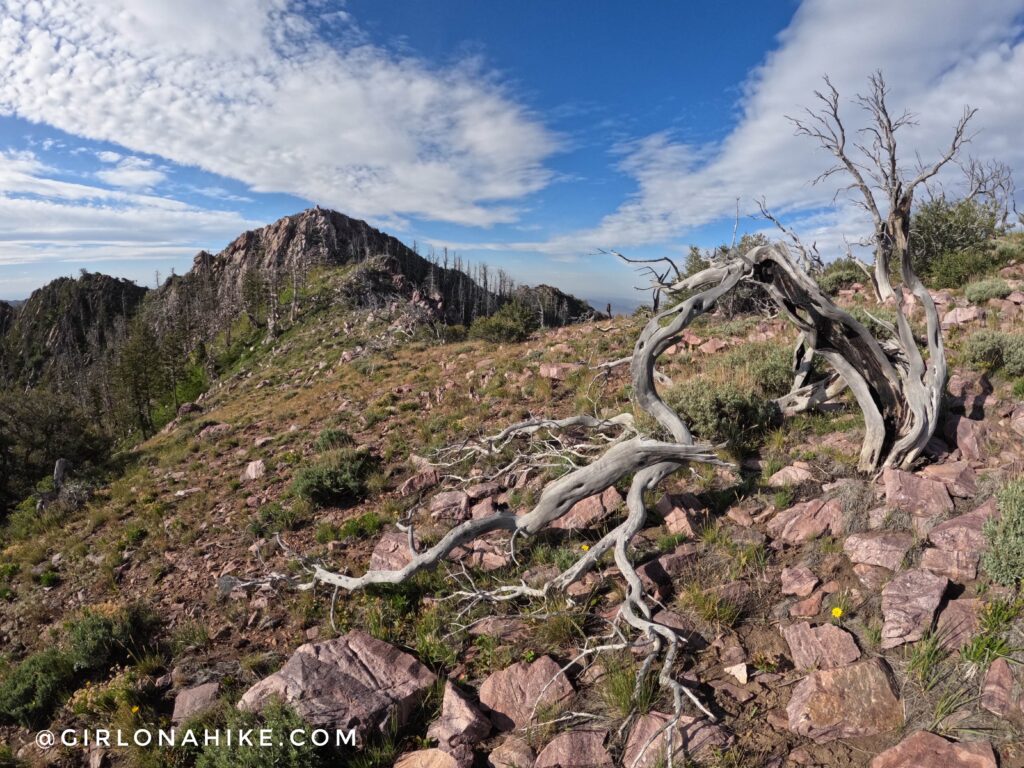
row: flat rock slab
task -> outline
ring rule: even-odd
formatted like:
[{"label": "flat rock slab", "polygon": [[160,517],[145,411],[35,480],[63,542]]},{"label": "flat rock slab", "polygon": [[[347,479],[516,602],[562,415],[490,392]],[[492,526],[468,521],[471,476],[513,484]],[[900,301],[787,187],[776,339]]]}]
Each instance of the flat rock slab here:
[{"label": "flat rock slab", "polygon": [[911,515],[915,530],[922,534],[927,532],[934,524],[934,519],[954,510],[953,503],[945,484],[938,480],[918,476],[906,471],[886,468],[882,477],[885,489],[887,506],[904,511]]},{"label": "flat rock slab", "polygon": [[998,517],[999,513],[996,501],[992,499],[971,512],[945,521],[935,526],[928,534],[929,541],[937,548],[947,551],[961,551],[979,553],[986,549],[986,541],[983,530],[986,521]]},{"label": "flat rock slab", "polygon": [[812,628],[809,622],[802,622],[785,627],[780,631],[789,646],[794,666],[798,669],[827,669],[841,667],[856,661],[861,655],[852,634],[831,623]]},{"label": "flat rock slab", "polygon": [[919,731],[912,734],[895,746],[877,755],[870,764],[870,768],[963,768],[996,768],[997,764],[991,745],[987,742],[976,741],[968,742],[950,742],[940,736],[924,731]]},{"label": "flat rock slab", "polygon": [[934,548],[928,548],[923,551],[920,560],[920,567],[930,572],[947,578],[956,583],[964,583],[976,579],[980,557],[979,553],[956,550],[950,551]]},{"label": "flat rock slab", "polygon": [[936,631],[943,648],[950,652],[958,650],[968,643],[977,632],[980,625],[980,618],[984,605],[982,600],[975,598],[962,598],[950,600],[940,612],[936,626]]},{"label": "flat rock slab", "polygon": [[361,739],[391,720],[404,724],[421,698],[436,681],[435,676],[412,656],[359,630],[354,630],[341,637],[320,643],[310,643],[300,646],[280,670],[252,686],[239,700],[238,709],[259,712],[270,699],[276,697],[292,707],[304,720],[313,725],[342,729],[355,728]]},{"label": "flat rock slab", "polygon": [[788,722],[791,731],[820,744],[838,739],[875,735],[899,728],[904,722],[903,704],[898,697],[888,668],[882,660],[876,658],[837,668],[815,672],[796,685],[787,708]]},{"label": "flat rock slab", "polygon": [[975,472],[969,463],[965,461],[956,461],[937,464],[933,464],[926,467],[920,472],[922,476],[943,482],[951,495],[961,498],[973,498],[977,493],[977,480]]},{"label": "flat rock slab", "polygon": [[816,499],[796,505],[779,513],[767,524],[767,532],[777,542],[794,545],[802,543],[818,537],[825,533],[838,534],[843,533],[843,516],[841,506],[837,500]]},{"label": "flat rock slab", "polygon": [[949,583],[946,578],[921,569],[914,569],[896,575],[882,590],[882,610],[884,621],[882,629],[881,648],[886,649],[921,639],[931,627],[934,617]]},{"label": "flat rock slab", "polygon": [[[665,765],[667,749],[666,730],[652,741],[652,737],[673,718],[669,715],[658,712],[651,712],[640,717],[630,731],[623,755],[623,765],[639,768],[654,768]],[[713,750],[727,748],[732,740],[731,735],[722,727],[706,720],[685,715],[680,717],[673,735],[674,752],[673,759],[678,764],[688,764],[687,759],[702,758]]]},{"label": "flat rock slab", "polygon": [[783,468],[774,473],[767,481],[767,485],[771,487],[780,488],[791,486],[796,486],[809,481],[813,480],[813,475],[810,465],[804,462],[797,462],[792,465]]},{"label": "flat rock slab", "polygon": [[533,750],[525,740],[516,736],[510,735],[489,753],[487,757],[487,763],[490,768],[530,768],[534,764],[536,756]]},{"label": "flat rock slab", "polygon": [[999,658],[992,662],[984,679],[980,703],[983,708],[1002,718],[1008,718],[1019,709],[1014,698],[1014,677],[1009,663],[1003,658]]},{"label": "flat rock slab", "polygon": [[886,531],[854,533],[847,537],[844,543],[844,550],[853,564],[865,564],[882,567],[895,571],[899,569],[907,552],[913,546],[914,538],[912,534]]},{"label": "flat rock slab", "polygon": [[614,487],[610,487],[601,493],[584,499],[576,503],[561,517],[551,523],[549,528],[570,531],[586,530],[607,521],[623,503],[623,499],[620,493]]},{"label": "flat rock slab", "polygon": [[549,656],[541,656],[532,663],[521,661],[503,670],[491,674],[481,685],[479,693],[480,701],[489,712],[491,720],[499,730],[506,731],[527,726],[543,710],[564,704],[572,697],[574,690],[570,682],[557,663]]},{"label": "flat rock slab", "polygon": [[409,538],[408,533],[392,528],[385,531],[375,546],[370,559],[369,570],[399,570],[407,565],[412,560],[414,556],[409,546]]},{"label": "flat rock slab", "polygon": [[175,725],[180,724],[191,717],[207,710],[216,704],[220,687],[218,682],[210,682],[181,690],[175,698],[172,721]]},{"label": "flat rock slab", "polygon": [[561,733],[549,742],[537,756],[534,768],[614,768],[613,760],[605,745],[608,734],[605,730],[585,730],[581,729]]},{"label": "flat rock slab", "polygon": [[818,579],[809,568],[802,566],[796,566],[783,569],[780,576],[782,594],[800,597],[806,597],[811,594],[818,583]]}]

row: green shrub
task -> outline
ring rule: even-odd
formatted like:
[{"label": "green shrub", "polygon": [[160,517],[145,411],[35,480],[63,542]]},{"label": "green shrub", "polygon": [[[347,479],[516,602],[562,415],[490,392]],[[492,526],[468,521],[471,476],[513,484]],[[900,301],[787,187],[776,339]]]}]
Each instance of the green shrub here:
[{"label": "green shrub", "polygon": [[794,378],[792,362],[792,354],[790,350],[777,344],[772,344],[758,350],[754,359],[751,363],[751,372],[756,386],[760,393],[769,398],[778,398],[788,393],[792,386]]},{"label": "green shrub", "polygon": [[[986,248],[1000,232],[998,207],[977,199],[950,200],[943,195],[917,204],[911,223],[911,244],[913,248],[913,265],[917,274],[936,276],[938,264],[959,254],[978,253]],[[965,283],[961,282],[944,287],[956,287]],[[975,271],[970,274],[983,274]]]},{"label": "green shrub", "polygon": [[977,281],[966,286],[964,290],[965,297],[971,302],[975,304],[979,304],[994,298],[1003,299],[1011,293],[1011,289],[1005,280],[997,278]]},{"label": "green shrub", "polygon": [[358,517],[345,521],[339,530],[342,539],[351,537],[362,538],[366,538],[374,535],[382,530],[385,524],[384,519],[378,514],[374,512],[368,512]]},{"label": "green shrub", "polygon": [[471,337],[498,343],[507,342],[518,342],[526,340],[539,326],[537,313],[518,301],[510,301],[502,306],[496,313],[489,317],[474,319],[469,332]]},{"label": "green shrub", "polygon": [[986,247],[979,246],[965,250],[946,253],[936,258],[931,264],[929,273],[931,285],[936,288],[945,289],[958,288],[975,279],[990,273],[1005,263],[999,257],[998,252]]},{"label": "green shrub", "polygon": [[982,567],[994,582],[1006,586],[1015,586],[1024,576],[1024,479],[1018,479],[1006,485],[998,494],[999,519],[990,519],[983,527],[988,546],[982,557]]},{"label": "green shrub", "polygon": [[867,279],[865,273],[852,258],[846,257],[831,261],[817,278],[818,285],[823,292],[835,296],[840,290],[848,288],[855,283],[863,282]]},{"label": "green shrub", "polygon": [[353,504],[361,500],[366,496],[367,480],[375,464],[374,458],[367,451],[350,448],[343,448],[327,452],[313,465],[301,469],[297,472],[292,484],[292,491],[298,497],[318,506]]},{"label": "green shrub", "polygon": [[315,444],[315,448],[318,452],[322,452],[354,445],[355,442],[352,436],[344,429],[330,427],[323,430],[318,437]]},{"label": "green shrub", "polygon": [[69,649],[68,654],[76,671],[92,672],[108,670],[111,666],[141,655],[149,643],[159,624],[157,617],[147,608],[139,605],[133,605],[113,611],[103,611],[87,608],[77,617],[67,623],[66,630]]},{"label": "green shrub", "polygon": [[10,670],[0,683],[0,720],[18,723],[29,728],[38,727],[47,724],[51,715],[72,690],[75,673],[73,660],[64,652],[53,648],[30,655]]},{"label": "green shrub", "polygon": [[982,330],[967,338],[963,348],[968,363],[990,372],[1000,370],[1012,377],[1024,376],[1024,334],[1014,334],[988,330]]},{"label": "green shrub", "polygon": [[257,538],[264,538],[271,534],[299,529],[310,521],[308,504],[301,501],[294,504],[286,506],[278,502],[271,502],[261,507],[258,516],[249,525],[250,532]]},{"label": "green shrub", "polygon": [[[233,709],[228,715],[224,730],[235,732],[253,730],[256,734],[250,743],[240,744],[235,739],[232,743],[210,744],[205,747],[195,763],[196,768],[317,768],[326,765],[325,754],[311,744],[311,729],[293,710],[273,701],[263,710],[262,717]],[[268,746],[260,745],[259,729],[268,729],[273,734]],[[290,735],[295,731],[306,731],[306,738],[292,739]],[[295,746],[292,741],[305,741],[305,746]]]},{"label": "green shrub", "polygon": [[712,382],[696,377],[673,387],[666,394],[666,403],[678,412],[694,433],[707,441],[725,444],[732,452],[742,455],[756,448],[767,429],[777,421],[778,409],[774,401],[728,382]]}]

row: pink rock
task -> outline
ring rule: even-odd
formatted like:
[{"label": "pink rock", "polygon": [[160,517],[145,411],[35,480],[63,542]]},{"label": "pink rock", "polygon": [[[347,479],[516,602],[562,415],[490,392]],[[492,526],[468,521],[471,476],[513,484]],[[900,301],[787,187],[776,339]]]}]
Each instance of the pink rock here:
[{"label": "pink rock", "polygon": [[472,506],[471,511],[471,519],[480,519],[486,517],[490,517],[498,511],[493,498],[488,497],[483,499]]},{"label": "pink rock", "polygon": [[964,461],[956,461],[930,465],[922,470],[921,475],[932,479],[936,479],[944,483],[952,496],[963,498],[973,498],[977,492],[976,475],[970,464]]},{"label": "pink rock", "polygon": [[932,527],[935,518],[953,511],[954,507],[945,485],[940,481],[917,476],[911,473],[886,467],[882,474],[886,495],[886,502],[889,507],[901,510],[911,514],[915,529],[922,534]]},{"label": "pink rock", "polygon": [[1018,290],[1010,293],[1005,299],[1017,305],[1024,305],[1024,293]]},{"label": "pink rock", "polygon": [[937,525],[929,532],[928,537],[932,544],[940,549],[948,551],[963,551],[980,554],[986,547],[986,540],[983,530],[984,525],[987,520],[998,517],[999,513],[995,499],[990,499],[972,512],[949,519]]},{"label": "pink rock", "polygon": [[727,348],[729,344],[722,340],[712,338],[699,346],[700,351],[706,354],[714,354]]},{"label": "pink rock", "polygon": [[984,448],[986,429],[983,422],[961,417],[956,423],[955,442],[964,458],[974,461],[983,461],[986,455]]},{"label": "pink rock", "polygon": [[393,721],[400,725],[405,723],[417,704],[436,681],[435,676],[412,656],[359,630],[353,630],[341,637],[320,643],[308,643],[299,647],[280,670],[252,686],[239,700],[238,709],[259,712],[270,701],[276,698],[291,706],[299,716],[312,725],[336,728],[355,728],[361,742],[371,732]]},{"label": "pink rock", "polygon": [[399,570],[409,563],[414,556],[409,547],[409,538],[407,533],[394,529],[387,529],[377,543],[371,555],[369,566],[369,570]]},{"label": "pink rock", "polygon": [[530,636],[530,628],[524,620],[512,617],[489,616],[471,625],[467,631],[471,636],[478,637],[485,636],[493,638],[503,643],[519,642]]},{"label": "pink rock", "polygon": [[544,655],[531,663],[521,661],[503,670],[491,674],[480,687],[479,700],[489,712],[492,721],[499,730],[506,731],[527,726],[534,720],[538,711],[566,703],[574,693],[573,687],[557,663],[549,656]]},{"label": "pink rock", "polygon": [[943,330],[983,320],[985,316],[985,312],[981,308],[974,306],[968,307],[959,307],[951,309],[942,317],[941,326]]},{"label": "pink rock", "polygon": [[856,661],[861,655],[852,635],[848,632],[832,624],[824,624],[814,628],[807,621],[785,627],[780,631],[789,646],[794,666],[798,669],[826,669],[844,666]]},{"label": "pink rock", "polygon": [[790,608],[790,616],[794,618],[815,618],[820,612],[824,594],[821,590],[813,594],[809,597],[801,601],[794,603]]},{"label": "pink rock", "polygon": [[501,489],[498,483],[494,482],[485,482],[472,485],[465,489],[470,501],[478,501],[495,495],[499,493]]},{"label": "pink rock", "polygon": [[921,569],[914,569],[896,575],[882,590],[882,611],[884,619],[882,630],[881,648],[886,649],[921,639],[931,627],[937,609],[948,586],[948,579]]},{"label": "pink rock", "polygon": [[797,566],[790,568],[784,568],[781,573],[781,594],[802,597],[810,596],[818,582],[817,578],[810,569],[802,566]]},{"label": "pink rock", "polygon": [[533,766],[536,758],[533,750],[525,740],[516,736],[509,735],[495,749],[491,751],[487,758],[490,768],[520,768]]},{"label": "pink rock", "polygon": [[865,564],[855,564],[853,568],[854,573],[866,588],[873,591],[880,589],[892,578],[893,572],[890,570],[882,567]]},{"label": "pink rock", "polygon": [[799,544],[817,537],[825,533],[840,534],[843,530],[843,519],[842,508],[837,500],[829,500],[815,499],[792,507],[777,514],[767,525],[767,532],[773,539],[784,544]]},{"label": "pink rock", "polygon": [[193,716],[201,713],[211,708],[217,703],[219,692],[219,682],[209,682],[200,685],[185,689],[179,692],[175,698],[172,721],[175,725],[179,725]]},{"label": "pink rock", "polygon": [[923,731],[916,731],[895,746],[877,755],[870,764],[871,768],[996,768],[997,764],[991,745],[987,742],[976,741],[964,742],[950,742],[940,736]]},{"label": "pink rock", "polygon": [[539,375],[544,378],[561,381],[567,378],[573,373],[581,368],[580,365],[569,363],[541,363],[539,370]]},{"label": "pink rock", "polygon": [[574,505],[561,517],[550,524],[549,528],[570,531],[586,530],[607,521],[623,503],[622,495],[613,487],[609,487],[599,494],[584,499]]},{"label": "pink rock", "polygon": [[462,546],[455,549],[449,555],[450,559],[461,562],[470,567],[489,572],[503,568],[511,562],[511,556],[508,550],[508,538],[500,533],[494,532],[483,537],[475,539]]},{"label": "pink rock", "polygon": [[881,659],[876,658],[837,668],[818,671],[809,675],[796,685],[787,708],[789,727],[794,733],[820,743],[846,738],[874,735],[899,728],[904,722],[903,706],[899,699],[888,668]]},{"label": "pink rock", "polygon": [[783,468],[779,470],[770,477],[767,482],[767,486],[779,488],[790,486],[796,486],[813,480],[813,475],[809,465],[803,462],[797,462],[792,465]]},{"label": "pink rock", "polygon": [[852,563],[879,566],[893,571],[898,570],[906,554],[914,543],[912,534],[884,531],[849,534],[844,543],[844,550]]},{"label": "pink rock", "polygon": [[607,731],[601,730],[580,729],[564,732],[555,737],[537,756],[534,768],[614,768],[613,760],[605,745],[608,736]]},{"label": "pink rock", "polygon": [[427,737],[437,741],[441,750],[453,753],[464,761],[467,751],[472,763],[472,746],[486,738],[490,733],[492,727],[489,720],[468,697],[452,685],[450,681],[445,684],[440,716],[428,728]]},{"label": "pink rock", "polygon": [[655,510],[663,517],[667,532],[674,535],[684,535],[690,538],[696,538],[700,518],[706,517],[706,509],[694,495],[688,493],[675,495],[663,494],[655,506]]},{"label": "pink rock", "polygon": [[936,633],[939,638],[943,648],[952,652],[960,649],[970,641],[980,626],[980,616],[984,606],[983,602],[979,599],[973,598],[962,598],[950,600],[940,612],[936,626]]},{"label": "pink rock", "polygon": [[676,547],[674,551],[647,562],[637,568],[637,573],[646,591],[656,596],[660,599],[664,599],[672,592],[674,580],[683,575],[687,567],[693,562],[697,555],[698,549],[696,545],[691,543],[685,543]]},{"label": "pink rock", "polygon": [[465,765],[449,753],[440,749],[430,749],[418,750],[402,755],[394,765],[394,768],[465,768]]},{"label": "pink rock", "polygon": [[920,562],[920,567],[935,574],[946,577],[954,582],[962,584],[974,580],[977,574],[980,557],[978,553],[956,550],[949,551],[933,548],[923,550]]},{"label": "pink rock", "polygon": [[436,520],[448,520],[456,522],[463,522],[469,518],[470,498],[464,491],[450,491],[437,494],[431,499],[429,509],[432,518]]},{"label": "pink rock", "polygon": [[427,489],[431,488],[437,485],[440,479],[437,470],[433,467],[422,470],[408,479],[399,487],[398,492],[399,496],[406,497]]},{"label": "pink rock", "polygon": [[1018,708],[1013,696],[1014,676],[1009,664],[1004,658],[997,658],[990,666],[984,680],[980,704],[983,708],[1001,717],[1010,717]]},{"label": "pink rock", "polygon": [[[667,740],[664,736],[652,739],[672,718],[659,712],[651,712],[640,717],[630,730],[623,755],[622,766],[635,766],[639,768],[653,768],[666,764]],[[726,748],[732,741],[731,736],[721,727],[706,720],[683,715],[676,726],[673,736],[674,760],[685,764],[688,759],[700,759],[706,756],[713,750]]]}]

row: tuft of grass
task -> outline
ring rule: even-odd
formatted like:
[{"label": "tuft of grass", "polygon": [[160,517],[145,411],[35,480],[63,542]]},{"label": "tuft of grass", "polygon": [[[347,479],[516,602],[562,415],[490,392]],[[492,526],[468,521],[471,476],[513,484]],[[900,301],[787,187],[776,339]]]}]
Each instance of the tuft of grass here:
[{"label": "tuft of grass", "polygon": [[640,715],[645,714],[653,709],[659,693],[659,684],[651,669],[641,676],[639,665],[630,657],[622,656],[609,659],[604,676],[600,680],[599,692],[601,699],[607,708],[621,718],[626,718],[635,713]]},{"label": "tuft of grass", "polygon": [[742,614],[741,607],[713,590],[706,590],[697,585],[691,585],[680,593],[678,600],[679,606],[690,611],[708,624],[721,628],[732,627],[738,622]]},{"label": "tuft of grass", "polygon": [[943,646],[941,633],[935,632],[929,632],[919,641],[913,644],[907,652],[907,675],[912,679],[926,692],[932,690],[942,677],[942,664],[949,655]]}]

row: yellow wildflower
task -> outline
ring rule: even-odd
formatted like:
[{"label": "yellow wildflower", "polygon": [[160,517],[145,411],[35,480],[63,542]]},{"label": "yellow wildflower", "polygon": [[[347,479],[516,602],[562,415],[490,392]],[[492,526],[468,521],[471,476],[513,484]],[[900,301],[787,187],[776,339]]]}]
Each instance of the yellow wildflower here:
[{"label": "yellow wildflower", "polygon": [[831,609],[831,615],[836,619],[840,619],[844,614],[844,610],[840,607],[837,606]]},{"label": "yellow wildflower", "polygon": [[131,708],[131,709],[132,714],[136,714],[139,712],[140,706],[136,705]]},{"label": "yellow wildflower", "polygon": [[588,544],[582,544],[580,548],[583,552],[589,551],[590,547]]}]

